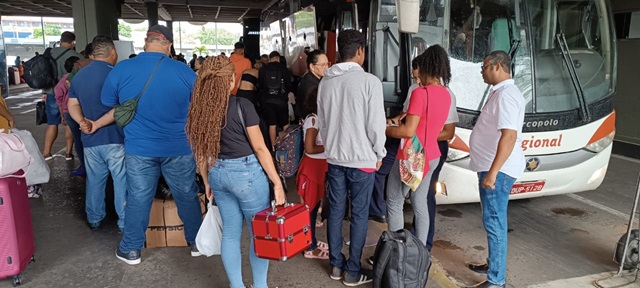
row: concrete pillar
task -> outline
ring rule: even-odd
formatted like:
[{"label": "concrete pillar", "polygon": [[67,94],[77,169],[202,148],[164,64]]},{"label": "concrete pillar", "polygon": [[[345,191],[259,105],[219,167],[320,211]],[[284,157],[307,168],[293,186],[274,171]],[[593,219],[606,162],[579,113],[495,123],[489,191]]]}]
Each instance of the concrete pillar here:
[{"label": "concrete pillar", "polygon": [[120,11],[118,1],[94,0],[72,0],[72,13],[74,20],[74,32],[76,36],[76,51],[82,51],[86,45],[91,42],[94,37],[98,35],[104,35],[109,36],[115,40],[118,40],[118,16]]},{"label": "concrete pillar", "polygon": [[[176,42],[178,39],[179,35],[174,34],[173,36],[174,40],[173,44],[171,47],[171,55],[173,56],[179,54],[179,52],[176,52]],[[166,27],[170,29],[172,30],[170,31],[174,31],[173,28],[173,21],[166,21]]]},{"label": "concrete pillar", "polygon": [[243,30],[243,40],[245,47],[245,56],[253,62],[256,56],[260,56],[260,19],[256,18],[245,18],[242,20]]},{"label": "concrete pillar", "polygon": [[158,3],[154,0],[145,0],[145,4],[147,9],[148,20],[149,26],[150,27],[157,25],[158,25]]},{"label": "concrete pillar", "polygon": [[[7,65],[6,60],[6,53],[4,41],[0,41],[0,91],[1,97],[5,98],[8,97],[8,83],[9,85],[7,71],[9,65]],[[1,25],[0,26],[0,36],[3,33]],[[1,14],[0,16],[0,20],[2,18]]]}]

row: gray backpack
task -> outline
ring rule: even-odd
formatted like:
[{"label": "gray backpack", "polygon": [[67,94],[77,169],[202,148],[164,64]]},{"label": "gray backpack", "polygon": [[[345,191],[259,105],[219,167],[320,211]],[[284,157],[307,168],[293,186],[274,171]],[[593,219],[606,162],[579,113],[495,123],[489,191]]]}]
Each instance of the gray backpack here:
[{"label": "gray backpack", "polygon": [[384,231],[378,242],[374,256],[374,267],[373,288],[425,288],[428,277],[428,272],[431,264],[430,255],[424,244],[414,235],[404,228],[395,232]]}]

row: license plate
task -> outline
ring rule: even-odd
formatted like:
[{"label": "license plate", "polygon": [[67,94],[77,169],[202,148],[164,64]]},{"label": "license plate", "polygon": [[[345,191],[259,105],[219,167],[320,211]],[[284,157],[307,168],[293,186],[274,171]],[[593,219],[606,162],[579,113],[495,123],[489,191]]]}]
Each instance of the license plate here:
[{"label": "license plate", "polygon": [[515,183],[512,188],[510,192],[510,194],[518,194],[532,192],[538,192],[542,190],[545,185],[545,181],[536,181],[532,182],[523,182]]}]

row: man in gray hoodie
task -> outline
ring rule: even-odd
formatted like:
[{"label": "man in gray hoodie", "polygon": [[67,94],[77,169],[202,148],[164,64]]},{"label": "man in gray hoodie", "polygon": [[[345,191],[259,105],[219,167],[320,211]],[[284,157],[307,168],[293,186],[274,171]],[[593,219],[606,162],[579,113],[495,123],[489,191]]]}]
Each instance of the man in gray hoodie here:
[{"label": "man in gray hoodie", "polygon": [[[365,72],[362,66],[364,62],[366,40],[363,34],[355,30],[340,31],[338,39],[338,49],[343,62],[335,65],[325,71],[325,77],[321,80],[318,90],[318,118],[320,135],[324,143],[325,153],[329,166],[328,176],[330,188],[328,199],[329,215],[327,228],[330,254],[330,262],[332,269],[330,277],[335,280],[342,280],[346,286],[358,286],[372,281],[372,271],[359,268],[368,226],[369,207],[375,174],[387,152],[384,147],[386,138],[385,133],[386,127],[382,84],[376,76]],[[351,204],[350,246],[348,262],[341,251],[343,242],[342,221],[345,213],[348,196]]]}]

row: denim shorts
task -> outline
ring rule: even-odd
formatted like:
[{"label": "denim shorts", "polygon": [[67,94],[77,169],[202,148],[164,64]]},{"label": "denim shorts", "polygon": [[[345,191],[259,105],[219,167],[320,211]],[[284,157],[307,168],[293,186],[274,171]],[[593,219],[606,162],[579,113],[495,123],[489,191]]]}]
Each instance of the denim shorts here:
[{"label": "denim shorts", "polygon": [[60,110],[56,102],[55,95],[53,94],[47,94],[45,110],[47,117],[47,124],[50,125],[57,125],[61,124],[61,117]]}]

